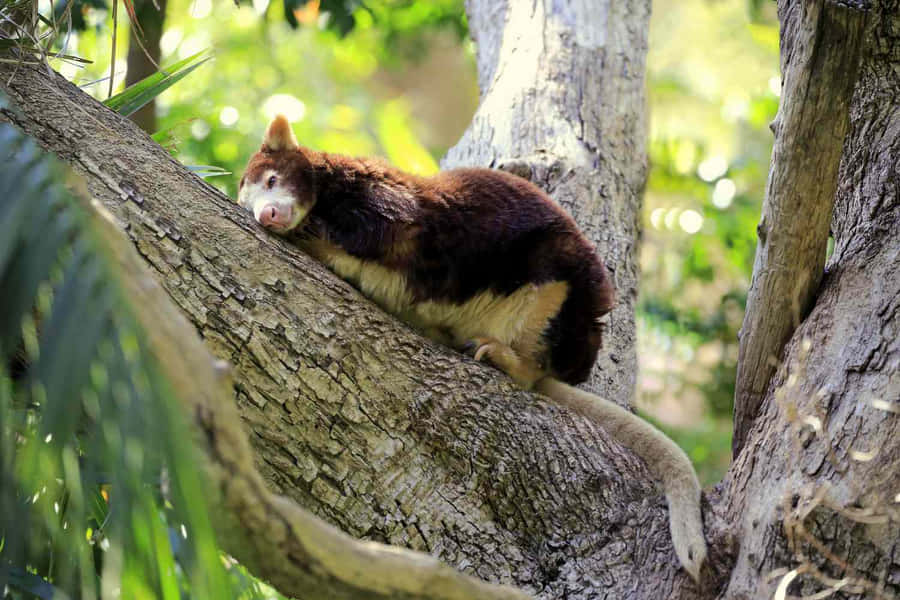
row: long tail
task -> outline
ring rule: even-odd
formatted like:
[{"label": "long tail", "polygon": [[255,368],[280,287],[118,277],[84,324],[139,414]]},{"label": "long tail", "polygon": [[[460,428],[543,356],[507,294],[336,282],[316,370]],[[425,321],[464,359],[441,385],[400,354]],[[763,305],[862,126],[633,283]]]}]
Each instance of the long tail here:
[{"label": "long tail", "polygon": [[619,442],[630,449],[643,459],[652,475],[663,482],[670,513],[670,530],[676,554],[684,568],[695,580],[699,580],[699,573],[708,551],[704,537],[700,504],[701,488],[692,464],[684,452],[668,437],[646,421],[604,398],[573,387],[548,376],[537,383],[536,390],[548,396],[555,401],[589,418],[604,428]]}]

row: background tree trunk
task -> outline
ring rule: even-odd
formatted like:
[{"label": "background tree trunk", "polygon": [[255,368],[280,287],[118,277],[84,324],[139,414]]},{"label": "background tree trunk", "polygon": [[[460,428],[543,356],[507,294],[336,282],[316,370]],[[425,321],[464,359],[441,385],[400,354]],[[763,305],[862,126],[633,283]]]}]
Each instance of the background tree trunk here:
[{"label": "background tree trunk", "polygon": [[[133,25],[129,35],[129,44],[127,56],[127,67],[125,85],[128,86],[139,81],[156,72],[160,66],[161,53],[160,42],[163,32],[167,0],[134,0],[135,12],[141,31],[136,31]],[[157,132],[156,103],[154,99],[129,117],[142,129],[151,134]]]}]

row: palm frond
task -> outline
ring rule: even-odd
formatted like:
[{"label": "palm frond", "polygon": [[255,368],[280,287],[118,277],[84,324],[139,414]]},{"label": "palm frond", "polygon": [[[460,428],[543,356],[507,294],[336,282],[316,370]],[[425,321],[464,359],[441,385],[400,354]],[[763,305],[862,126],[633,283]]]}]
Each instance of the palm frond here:
[{"label": "palm frond", "polygon": [[121,92],[104,101],[105,105],[125,116],[131,115],[212,57],[209,51],[203,50],[177,62],[133,84]]},{"label": "palm frond", "polygon": [[215,543],[201,476],[197,471],[190,436],[165,373],[154,358],[135,314],[140,308],[121,283],[117,265],[110,257],[90,203],[61,184],[72,176],[9,125],[0,125],[0,300],[0,585],[42,597],[98,598],[116,587],[123,598],[262,598],[247,589],[243,573],[227,572]]}]

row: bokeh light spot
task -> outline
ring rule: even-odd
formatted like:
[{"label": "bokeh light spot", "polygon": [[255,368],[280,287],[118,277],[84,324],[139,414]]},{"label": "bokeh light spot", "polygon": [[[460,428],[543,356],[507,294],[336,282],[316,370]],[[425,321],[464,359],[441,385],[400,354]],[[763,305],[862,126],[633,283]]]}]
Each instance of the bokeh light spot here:
[{"label": "bokeh light spot", "polygon": [[211,0],[193,0],[188,13],[194,18],[199,19],[205,18],[209,16],[212,10],[212,4]]},{"label": "bokeh light spot", "polygon": [[692,209],[682,211],[678,218],[678,223],[682,230],[689,234],[697,233],[701,228],[703,224],[703,217],[696,211]]},{"label": "bokeh light spot", "polygon": [[166,30],[160,38],[160,48],[164,56],[172,54],[177,49],[183,38],[183,33],[181,29],[177,27],[173,27],[173,28]]},{"label": "bokeh light spot", "polygon": [[280,114],[284,115],[290,122],[296,122],[302,120],[306,113],[306,104],[299,99],[289,94],[274,94],[266,99],[262,106],[263,113],[267,119],[271,119]]},{"label": "bokeh light spot", "polygon": [[676,226],[681,209],[677,207],[671,207],[666,213],[663,220],[666,228],[673,231]]},{"label": "bokeh light spot", "polygon": [[210,36],[206,32],[202,32],[190,36],[184,39],[178,47],[178,56],[181,58],[186,58],[207,49],[211,46]]},{"label": "bokeh light spot", "polygon": [[716,182],[712,196],[712,201],[713,205],[720,209],[725,209],[731,204],[736,192],[736,185],[731,179],[723,178]]},{"label": "bokeh light spot", "polygon": [[219,117],[220,122],[226,127],[230,127],[237,123],[240,117],[238,109],[232,106],[224,106],[221,111]]},{"label": "bokeh light spot", "polygon": [[703,181],[711,182],[717,179],[726,173],[728,168],[728,163],[724,157],[716,155],[709,157],[700,163],[697,170],[698,174]]},{"label": "bokeh light spot", "polygon": [[190,131],[193,138],[199,141],[204,140],[210,133],[211,129],[208,123],[202,119],[196,119],[191,125]]}]

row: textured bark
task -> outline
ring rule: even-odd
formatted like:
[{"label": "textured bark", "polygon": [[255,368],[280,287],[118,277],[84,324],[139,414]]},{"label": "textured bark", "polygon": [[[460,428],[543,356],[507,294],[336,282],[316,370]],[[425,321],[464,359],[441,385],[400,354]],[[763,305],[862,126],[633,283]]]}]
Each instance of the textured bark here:
[{"label": "textured bark", "polygon": [[[843,146],[832,226],[836,248],[827,265],[814,307],[785,348],[783,363],[770,385],[743,449],[720,490],[727,503],[728,526],[743,544],[725,597],[734,599],[771,597],[782,577],[764,578],[776,569],[797,569],[801,573],[788,590],[792,595],[808,595],[825,589],[816,570],[836,579],[849,578],[837,596],[900,598],[900,414],[900,186],[900,2],[893,0],[874,4],[864,18],[862,59],[850,109],[850,126]],[[809,6],[809,2],[791,1],[779,6],[788,40],[799,33],[795,12]]]},{"label": "textured bark", "polygon": [[753,423],[786,342],[813,305],[824,267],[843,139],[848,128],[850,104],[862,51],[865,13],[857,4],[820,0],[780,3],[781,38],[782,102],[772,127],[775,139],[762,215],[757,229],[759,237],[752,278],[740,338],[734,410],[733,454],[737,456]]},{"label": "textured bark", "polygon": [[[496,371],[421,338],[380,311],[314,261],[255,225],[249,215],[182,167],[133,124],[110,111],[61,78],[49,78],[46,70],[0,64],[0,77],[15,108],[2,114],[83,173],[93,194],[113,213],[172,298],[197,328],[214,355],[232,363],[238,407],[251,436],[258,469],[270,487],[355,536],[423,550],[457,568],[490,581],[511,583],[544,598],[638,597],[696,597],[694,585],[680,569],[671,547],[665,504],[640,462],[590,423],[521,390]],[[722,560],[713,542],[711,565],[722,571]]]},{"label": "textured bark", "polygon": [[197,467],[212,487],[208,497],[220,542],[241,562],[291,596],[340,600],[418,599],[425,600],[523,600],[528,596],[512,587],[493,586],[457,572],[430,556],[371,542],[357,541],[288,501],[271,493],[254,467],[252,452],[235,407],[230,401],[232,387],[225,363],[214,359],[190,325],[116,226],[113,217],[97,203],[94,207],[97,228],[113,260],[122,289],[139,310],[134,313],[145,332],[148,349],[162,369],[194,431],[199,460]]},{"label": "textured bark", "polygon": [[599,394],[626,406],[631,401],[637,372],[634,311],[637,292],[637,248],[641,197],[646,179],[646,117],[644,79],[650,0],[591,0],[555,1],[467,0],[471,36],[477,43],[479,80],[483,97],[470,127],[448,155],[443,166],[471,165],[496,166],[523,176],[540,185],[575,218],[613,274],[618,299],[589,388]]}]

